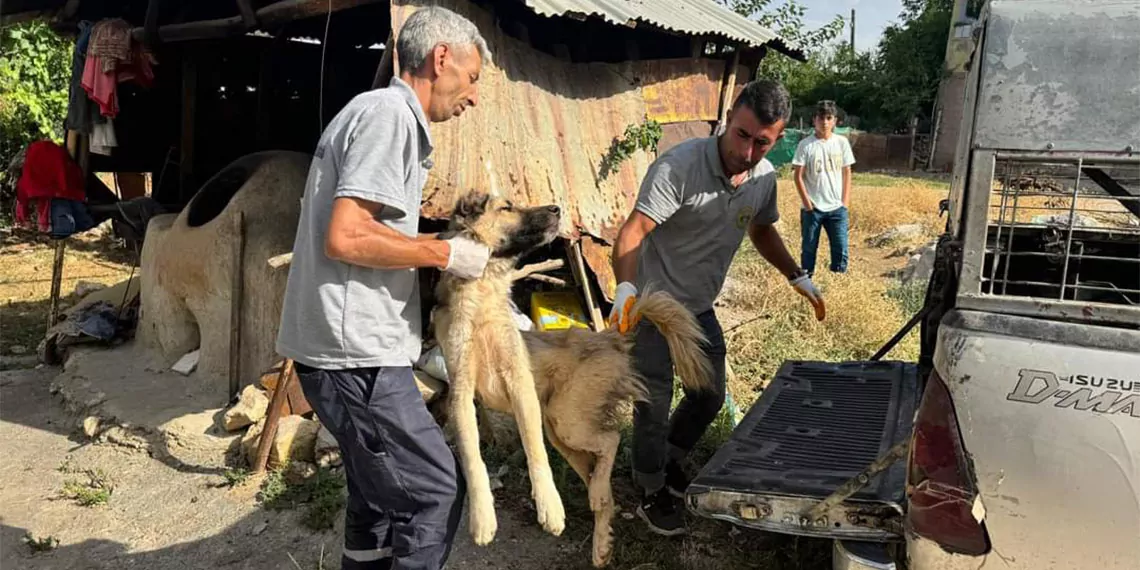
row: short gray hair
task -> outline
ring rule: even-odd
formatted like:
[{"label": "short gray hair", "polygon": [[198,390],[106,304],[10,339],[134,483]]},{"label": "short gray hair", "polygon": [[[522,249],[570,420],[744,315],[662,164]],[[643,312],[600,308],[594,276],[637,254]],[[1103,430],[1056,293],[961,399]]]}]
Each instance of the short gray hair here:
[{"label": "short gray hair", "polygon": [[419,9],[406,20],[400,31],[396,45],[396,51],[402,68],[408,70],[419,69],[427,59],[433,48],[441,43],[457,46],[473,46],[478,50],[485,65],[490,65],[492,58],[488,46],[476,27],[471,21],[451,10],[436,5]]}]

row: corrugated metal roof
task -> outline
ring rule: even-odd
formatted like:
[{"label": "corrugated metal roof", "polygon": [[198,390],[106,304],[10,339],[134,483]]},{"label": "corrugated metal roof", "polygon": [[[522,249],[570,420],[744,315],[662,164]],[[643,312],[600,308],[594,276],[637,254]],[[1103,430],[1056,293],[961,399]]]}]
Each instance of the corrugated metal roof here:
[{"label": "corrugated metal roof", "polygon": [[802,58],[799,48],[758,23],[742,16],[712,0],[523,0],[535,13],[545,16],[563,16],[571,14],[600,17],[613,24],[626,25],[632,22],[643,22],[676,32],[692,35],[717,35],[755,47],[769,45],[791,56]]}]

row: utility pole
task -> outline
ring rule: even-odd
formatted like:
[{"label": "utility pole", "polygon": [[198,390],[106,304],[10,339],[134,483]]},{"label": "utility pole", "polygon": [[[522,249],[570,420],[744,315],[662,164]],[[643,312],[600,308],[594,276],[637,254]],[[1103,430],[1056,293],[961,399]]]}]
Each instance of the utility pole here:
[{"label": "utility pole", "polygon": [[852,8],[852,55],[855,51],[855,8]]}]

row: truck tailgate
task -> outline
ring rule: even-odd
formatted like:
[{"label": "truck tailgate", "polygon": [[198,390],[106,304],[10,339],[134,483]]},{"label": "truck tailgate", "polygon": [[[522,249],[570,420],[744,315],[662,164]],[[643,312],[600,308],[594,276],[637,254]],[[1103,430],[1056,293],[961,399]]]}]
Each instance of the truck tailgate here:
[{"label": "truck tailgate", "polygon": [[695,478],[685,494],[688,509],[698,515],[770,531],[809,536],[878,541],[898,539],[905,498],[906,461],[898,461],[874,476],[858,491],[814,521],[804,516],[808,510],[910,435],[913,418],[921,393],[915,364],[879,361],[838,363],[787,361],[730,437]]}]

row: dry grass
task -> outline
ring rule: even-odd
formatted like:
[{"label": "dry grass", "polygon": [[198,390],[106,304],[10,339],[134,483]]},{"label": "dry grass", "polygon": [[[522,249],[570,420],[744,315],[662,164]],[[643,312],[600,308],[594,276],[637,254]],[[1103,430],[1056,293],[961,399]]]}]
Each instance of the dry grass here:
[{"label": "dry grass", "polygon": [[[927,231],[914,241],[927,242],[936,236],[944,223],[937,215],[938,202],[945,197],[946,188],[916,179],[893,180],[885,185],[881,176],[855,177],[850,210],[850,258],[848,274],[833,274],[825,270],[827,255],[826,237],[821,237],[815,281],[825,296],[828,317],[822,322],[814,321],[809,304],[789,287],[785,278],[758,255],[748,241],[744,242],[729,273],[730,290],[723,299],[722,320],[726,326],[730,363],[736,375],[729,387],[742,410],[752,404],[784,360],[855,360],[868,358],[911,317],[892,291],[897,283],[883,274],[903,264],[904,258],[892,258],[890,251],[866,247],[865,239],[901,224],[921,223]],[[798,199],[791,181],[781,181],[779,191],[781,222],[779,228],[792,255],[798,259],[800,247]],[[918,340],[912,333],[885,357],[904,360],[917,358]]]},{"label": "dry grass", "polygon": [[[33,352],[46,331],[54,254],[54,244],[40,235],[28,232],[5,230],[0,236],[0,354],[10,354],[12,345],[22,346],[29,354]],[[80,280],[110,285],[126,280],[130,276],[133,253],[119,247],[110,240],[100,236],[97,229],[67,240],[61,285],[61,305],[71,305],[78,300],[73,293]]]}]

